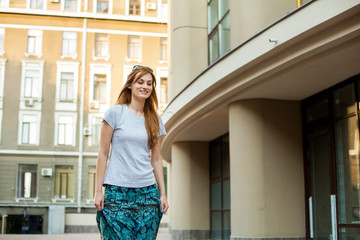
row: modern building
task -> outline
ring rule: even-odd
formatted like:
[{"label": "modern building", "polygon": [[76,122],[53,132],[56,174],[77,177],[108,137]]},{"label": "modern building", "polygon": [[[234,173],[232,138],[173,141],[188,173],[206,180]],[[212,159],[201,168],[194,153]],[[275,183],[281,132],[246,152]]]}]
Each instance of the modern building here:
[{"label": "modern building", "polygon": [[95,170],[99,140],[99,132],[104,112],[115,103],[123,83],[135,64],[151,66],[158,81],[157,86],[161,111],[166,107],[167,99],[168,58],[167,49],[167,28],[168,4],[166,0],[123,0],[119,1],[107,0],[0,0],[0,213],[5,233],[42,233],[87,232],[96,231],[95,214],[96,210],[93,205]]},{"label": "modern building", "polygon": [[162,142],[162,154],[169,164],[170,208],[170,226],[173,239],[230,239],[235,240],[272,239],[336,239],[347,240],[360,238],[359,102],[360,96],[360,0],[270,0],[175,0],[170,2],[169,37],[170,43],[169,104],[162,116],[168,133]]}]

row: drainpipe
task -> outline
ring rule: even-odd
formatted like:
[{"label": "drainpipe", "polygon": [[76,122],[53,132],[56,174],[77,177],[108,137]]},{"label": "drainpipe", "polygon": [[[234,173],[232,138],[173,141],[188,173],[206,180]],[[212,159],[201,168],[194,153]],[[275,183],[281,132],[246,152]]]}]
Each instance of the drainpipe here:
[{"label": "drainpipe", "polygon": [[6,233],[5,232],[5,219],[9,216],[7,215],[3,215],[2,218],[2,234]]},{"label": "drainpipe", "polygon": [[301,5],[301,0],[297,0],[297,6],[300,7]]},{"label": "drainpipe", "polygon": [[79,146],[78,167],[78,197],[77,195],[78,203],[77,212],[80,213],[81,211],[82,189],[82,181],[83,161],[84,139],[83,129],[84,123],[84,115],[85,93],[85,85],[86,63],[86,53],[87,31],[87,19],[84,19],[83,28],[82,49],[81,71],[81,92],[80,97],[81,95],[80,104],[80,108],[79,135]]}]

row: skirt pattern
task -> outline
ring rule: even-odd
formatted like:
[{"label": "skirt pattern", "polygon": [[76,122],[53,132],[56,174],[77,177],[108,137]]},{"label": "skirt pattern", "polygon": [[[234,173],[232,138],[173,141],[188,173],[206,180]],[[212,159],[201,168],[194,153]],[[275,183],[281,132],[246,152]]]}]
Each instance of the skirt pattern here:
[{"label": "skirt pattern", "polygon": [[156,184],[150,186],[141,188],[130,188],[108,185],[106,187],[104,199],[104,208],[102,211],[98,211],[96,216],[97,224],[102,240],[155,240],[162,216],[161,209],[161,204],[158,191]]}]

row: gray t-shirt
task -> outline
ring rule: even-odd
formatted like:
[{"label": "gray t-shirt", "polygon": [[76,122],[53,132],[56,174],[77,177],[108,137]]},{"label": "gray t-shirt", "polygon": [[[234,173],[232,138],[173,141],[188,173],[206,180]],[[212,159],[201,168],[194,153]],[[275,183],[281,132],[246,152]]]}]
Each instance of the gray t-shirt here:
[{"label": "gray t-shirt", "polygon": [[[156,182],[150,160],[150,150],[148,146],[148,137],[145,125],[145,118],[137,116],[129,109],[127,105],[123,104],[124,105],[115,105],[108,109],[104,115],[104,119],[111,127],[114,130],[111,142],[111,148],[110,157],[103,183],[104,184],[133,188],[137,188],[149,186],[155,184]],[[159,121],[160,131],[159,136],[167,134],[161,119],[159,116]]]}]

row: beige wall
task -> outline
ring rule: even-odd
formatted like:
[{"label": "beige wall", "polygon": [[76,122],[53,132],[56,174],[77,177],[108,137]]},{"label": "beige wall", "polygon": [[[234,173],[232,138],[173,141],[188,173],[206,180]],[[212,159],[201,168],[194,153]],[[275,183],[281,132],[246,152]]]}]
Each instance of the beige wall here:
[{"label": "beige wall", "polygon": [[207,1],[180,0],[182,1],[171,1],[171,10],[170,17],[171,25],[169,30],[169,34],[171,39],[170,50],[171,59],[170,64],[171,71],[169,73],[169,102],[172,99],[204,69],[208,66],[207,53]]},{"label": "beige wall", "polygon": [[231,193],[231,227],[233,236],[262,237],[305,237],[305,229],[304,174],[303,168],[301,123],[300,102],[269,100],[244,100],[230,104],[230,149]]},{"label": "beige wall", "polygon": [[179,142],[173,144],[170,179],[171,178],[170,219],[170,226],[173,229],[188,230],[209,230],[210,226],[209,205],[209,168],[208,143],[202,142]]},{"label": "beige wall", "polygon": [[252,1],[244,0],[230,0],[230,5],[231,43],[231,48],[235,47],[242,42],[246,40],[267,26],[284,16],[289,12],[293,10],[297,7],[297,0],[250,0]]}]

